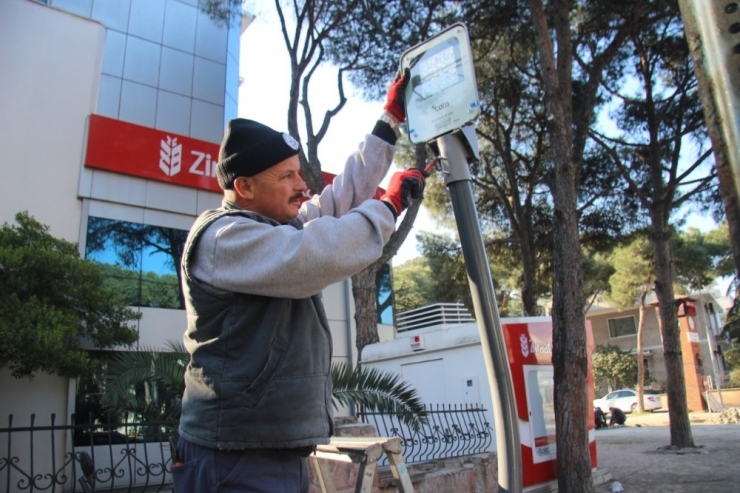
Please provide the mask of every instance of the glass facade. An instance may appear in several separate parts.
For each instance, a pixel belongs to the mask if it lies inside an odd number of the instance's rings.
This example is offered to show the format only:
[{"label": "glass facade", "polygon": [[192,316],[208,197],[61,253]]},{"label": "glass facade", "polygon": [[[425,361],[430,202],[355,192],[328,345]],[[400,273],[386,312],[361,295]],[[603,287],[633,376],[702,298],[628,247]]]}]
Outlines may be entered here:
[{"label": "glass facade", "polygon": [[216,143],[221,141],[225,119],[236,117],[239,79],[239,39],[241,32],[240,15],[228,26],[213,20],[198,8],[198,0],[52,0],[47,3],[54,7],[99,21],[107,28],[97,111],[100,115]]},{"label": "glass facade", "polygon": [[180,285],[179,265],[188,231],[95,217],[88,217],[85,257],[89,260],[99,263],[105,272],[106,284],[122,297],[129,306],[138,306],[177,309],[184,309]]},{"label": "glass facade", "polygon": [[394,301],[392,289],[392,281],[390,264],[386,264],[381,267],[376,276],[376,295],[377,303],[378,323],[386,325],[394,325]]}]

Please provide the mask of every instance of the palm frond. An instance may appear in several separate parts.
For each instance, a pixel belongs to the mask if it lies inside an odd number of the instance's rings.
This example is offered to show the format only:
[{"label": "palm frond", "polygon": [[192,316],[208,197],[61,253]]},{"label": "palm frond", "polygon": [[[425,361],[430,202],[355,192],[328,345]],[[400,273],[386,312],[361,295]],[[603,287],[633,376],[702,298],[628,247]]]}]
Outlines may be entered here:
[{"label": "palm frond", "polygon": [[[145,347],[138,351],[117,353],[108,363],[104,395],[101,401],[104,409],[113,412],[129,412],[151,419],[178,419],[181,408],[181,399],[184,389],[184,371],[189,358],[181,342],[168,341],[167,346],[171,352],[159,352],[152,348]],[[136,390],[144,388],[144,395]]]},{"label": "palm frond", "polygon": [[416,390],[410,387],[408,383],[401,381],[400,376],[375,369],[359,366],[353,369],[345,363],[335,363],[332,367],[333,395],[333,404],[336,409],[339,405],[347,406],[353,404],[362,406],[371,411],[396,415],[403,422],[416,431],[427,422],[426,408],[419,398]]}]

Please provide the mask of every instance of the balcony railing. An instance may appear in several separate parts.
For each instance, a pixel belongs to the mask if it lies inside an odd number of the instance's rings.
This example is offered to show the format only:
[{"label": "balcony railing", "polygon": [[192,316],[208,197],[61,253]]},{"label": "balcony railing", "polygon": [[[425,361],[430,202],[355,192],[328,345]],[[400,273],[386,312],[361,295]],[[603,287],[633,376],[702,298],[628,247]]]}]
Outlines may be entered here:
[{"label": "balcony railing", "polygon": [[[10,493],[31,492],[60,492],[82,491],[79,481],[82,475],[79,463],[81,453],[86,452],[92,457],[94,465],[93,484],[95,491],[138,492],[155,492],[171,490],[171,456],[168,440],[177,424],[173,422],[153,422],[56,425],[56,416],[52,413],[49,425],[37,426],[35,415],[31,415],[30,426],[14,426],[12,414],[8,418],[8,426],[0,429],[0,490]],[[73,416],[69,423],[75,423]]]},{"label": "balcony railing", "polygon": [[[403,454],[407,464],[471,455],[490,451],[493,440],[493,432],[484,409],[475,405],[461,404],[457,405],[427,405],[428,422],[416,432],[399,421],[396,415],[369,412],[360,414],[364,422],[374,425],[379,435],[389,437],[396,436],[401,438],[404,449]],[[379,465],[388,465],[385,461]]]}]

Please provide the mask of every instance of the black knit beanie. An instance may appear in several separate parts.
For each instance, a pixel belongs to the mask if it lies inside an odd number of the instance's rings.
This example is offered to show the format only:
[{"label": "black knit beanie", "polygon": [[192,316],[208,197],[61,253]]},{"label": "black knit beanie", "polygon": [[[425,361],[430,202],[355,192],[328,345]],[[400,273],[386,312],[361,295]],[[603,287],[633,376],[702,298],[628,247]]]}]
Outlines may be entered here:
[{"label": "black knit beanie", "polygon": [[220,149],[219,160],[217,167],[217,176],[219,184],[222,189],[233,189],[233,182],[238,177],[251,177],[299,153],[300,149],[299,143],[288,134],[276,131],[258,122],[246,119],[236,118],[228,122]]}]

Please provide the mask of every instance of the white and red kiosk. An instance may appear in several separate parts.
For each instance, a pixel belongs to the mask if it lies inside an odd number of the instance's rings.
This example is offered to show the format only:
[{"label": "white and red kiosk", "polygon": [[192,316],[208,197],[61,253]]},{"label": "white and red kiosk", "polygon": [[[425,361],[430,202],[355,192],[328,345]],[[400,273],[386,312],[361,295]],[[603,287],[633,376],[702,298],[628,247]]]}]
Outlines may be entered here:
[{"label": "white and red kiosk", "polygon": [[[534,490],[557,479],[556,455],[556,437],[553,392],[554,385],[552,359],[552,320],[538,317],[534,319],[502,319],[502,326],[514,388],[519,423],[524,490]],[[597,461],[594,425],[592,418],[588,424],[589,434],[589,446],[592,468],[596,467]],[[589,355],[594,351],[594,343],[590,321],[586,321],[587,345]],[[594,396],[590,356],[589,358],[588,383],[589,403]]]}]

